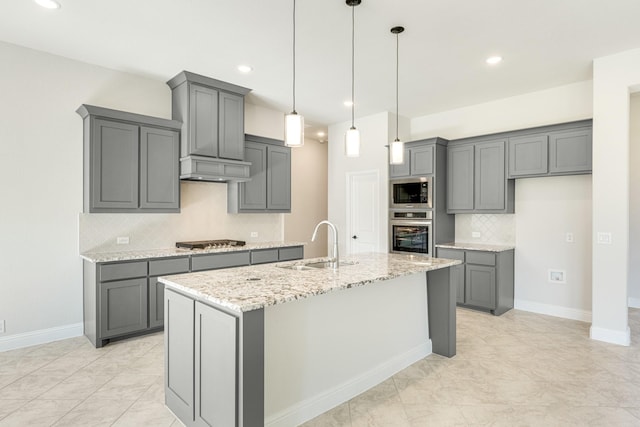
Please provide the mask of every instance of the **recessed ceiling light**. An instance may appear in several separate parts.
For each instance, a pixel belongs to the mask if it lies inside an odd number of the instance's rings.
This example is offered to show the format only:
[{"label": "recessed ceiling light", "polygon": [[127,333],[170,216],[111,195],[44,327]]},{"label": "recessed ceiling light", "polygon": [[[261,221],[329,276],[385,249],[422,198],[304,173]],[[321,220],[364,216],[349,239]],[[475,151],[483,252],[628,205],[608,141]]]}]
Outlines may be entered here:
[{"label": "recessed ceiling light", "polygon": [[35,0],[36,3],[42,7],[49,9],[58,9],[62,6],[57,1],[53,0]]},{"label": "recessed ceiling light", "polygon": [[242,73],[250,73],[253,69],[251,66],[245,65],[240,65],[236,68]]},{"label": "recessed ceiling light", "polygon": [[344,105],[347,107],[351,107],[353,104],[353,102],[349,100],[345,101],[344,100]]},{"label": "recessed ceiling light", "polygon": [[317,136],[321,137],[325,136],[325,133],[323,131],[319,131],[318,133],[317,131]]},{"label": "recessed ceiling light", "polygon": [[495,65],[501,62],[503,58],[500,56],[492,56],[486,59],[486,63],[490,65]]}]

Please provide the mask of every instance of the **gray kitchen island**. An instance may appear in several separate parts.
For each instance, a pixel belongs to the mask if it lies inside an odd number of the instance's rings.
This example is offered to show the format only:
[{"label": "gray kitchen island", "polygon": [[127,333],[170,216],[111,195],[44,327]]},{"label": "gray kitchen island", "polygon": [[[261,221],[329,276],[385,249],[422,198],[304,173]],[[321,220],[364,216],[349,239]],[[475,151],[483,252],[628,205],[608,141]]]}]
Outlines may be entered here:
[{"label": "gray kitchen island", "polygon": [[461,261],[406,255],[372,253],[349,256],[338,270],[319,268],[326,259],[316,259],[177,275],[159,279],[165,286],[165,397],[167,406],[186,426],[296,426],[378,384],[399,371],[432,353],[450,357],[455,355],[455,311],[456,289],[450,285],[449,268]]}]

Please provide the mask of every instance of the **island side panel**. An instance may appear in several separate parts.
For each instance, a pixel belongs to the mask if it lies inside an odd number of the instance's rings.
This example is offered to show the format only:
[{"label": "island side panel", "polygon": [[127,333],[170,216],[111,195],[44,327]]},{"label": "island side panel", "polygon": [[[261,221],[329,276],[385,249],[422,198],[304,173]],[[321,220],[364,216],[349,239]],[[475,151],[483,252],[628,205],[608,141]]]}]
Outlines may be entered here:
[{"label": "island side panel", "polygon": [[194,419],[194,316],[195,304],[194,300],[177,293],[169,289],[165,289],[165,404],[186,426],[193,425]]},{"label": "island side panel", "polygon": [[453,357],[456,353],[456,287],[450,283],[450,267],[440,269],[427,272],[427,290],[429,333],[432,343],[432,349],[433,353],[448,357]]},{"label": "island side panel", "polygon": [[238,395],[242,397],[239,402],[239,425],[244,427],[257,426],[263,426],[265,418],[264,411],[264,393],[265,389],[264,382],[264,309],[260,309],[243,313],[240,320],[239,352],[240,356],[239,385],[240,389]]}]

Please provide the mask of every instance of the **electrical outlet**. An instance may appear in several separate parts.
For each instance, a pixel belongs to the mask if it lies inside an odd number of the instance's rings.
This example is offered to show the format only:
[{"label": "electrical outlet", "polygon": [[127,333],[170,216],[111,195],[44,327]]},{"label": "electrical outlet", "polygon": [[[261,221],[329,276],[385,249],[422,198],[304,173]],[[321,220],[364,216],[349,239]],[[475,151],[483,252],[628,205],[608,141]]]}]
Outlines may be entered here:
[{"label": "electrical outlet", "polygon": [[250,237],[255,238],[259,237],[258,236],[258,232],[254,231],[253,230],[250,234]]},{"label": "electrical outlet", "polygon": [[612,244],[612,234],[608,232],[598,232],[597,235],[597,243],[600,244]]},{"label": "electrical outlet", "polygon": [[117,243],[118,245],[122,245],[129,244],[129,237],[127,236],[120,236],[122,237],[117,237]]},{"label": "electrical outlet", "polygon": [[6,329],[5,331],[5,320],[0,320],[0,334],[1,334],[5,333]]},{"label": "electrical outlet", "polygon": [[548,281],[551,283],[557,283],[561,284],[566,283],[566,275],[565,271],[559,270],[550,270],[552,269],[548,270]]},{"label": "electrical outlet", "polygon": [[574,234],[570,232],[567,232],[566,235],[565,239],[567,243],[574,243]]},{"label": "electrical outlet", "polygon": [[472,231],[472,237],[475,238],[479,238],[481,237],[481,233],[476,231]]}]

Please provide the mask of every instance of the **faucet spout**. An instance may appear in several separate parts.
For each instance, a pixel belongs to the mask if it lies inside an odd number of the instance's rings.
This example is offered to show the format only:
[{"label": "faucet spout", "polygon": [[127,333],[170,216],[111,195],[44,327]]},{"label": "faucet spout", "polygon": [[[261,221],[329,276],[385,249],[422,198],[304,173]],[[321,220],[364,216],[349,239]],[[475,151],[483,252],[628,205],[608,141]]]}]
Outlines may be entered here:
[{"label": "faucet spout", "polygon": [[314,230],[311,240],[312,242],[315,241],[319,227],[323,224],[325,224],[332,229],[333,239],[333,248],[331,260],[331,265],[334,270],[337,270],[339,265],[338,239],[338,234],[337,227],[332,223],[327,220],[324,220],[317,224]]}]

